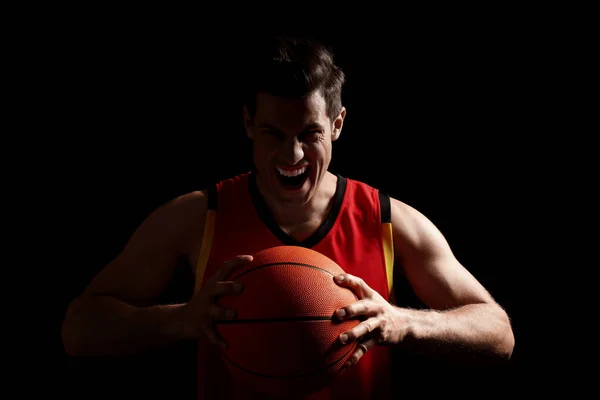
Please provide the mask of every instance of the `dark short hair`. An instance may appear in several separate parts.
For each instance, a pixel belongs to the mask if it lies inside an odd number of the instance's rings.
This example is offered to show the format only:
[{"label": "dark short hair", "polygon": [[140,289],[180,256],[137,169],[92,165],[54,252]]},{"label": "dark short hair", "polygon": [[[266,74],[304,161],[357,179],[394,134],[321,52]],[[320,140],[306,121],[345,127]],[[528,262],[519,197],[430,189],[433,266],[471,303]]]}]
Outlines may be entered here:
[{"label": "dark short hair", "polygon": [[251,115],[255,115],[256,109],[256,93],[264,92],[281,97],[301,97],[309,94],[317,90],[321,91],[326,103],[328,117],[332,121],[339,115],[342,106],[341,93],[345,78],[343,71],[335,64],[331,50],[318,40],[300,37],[278,36],[260,42],[258,46],[253,47],[244,63],[243,101]]}]

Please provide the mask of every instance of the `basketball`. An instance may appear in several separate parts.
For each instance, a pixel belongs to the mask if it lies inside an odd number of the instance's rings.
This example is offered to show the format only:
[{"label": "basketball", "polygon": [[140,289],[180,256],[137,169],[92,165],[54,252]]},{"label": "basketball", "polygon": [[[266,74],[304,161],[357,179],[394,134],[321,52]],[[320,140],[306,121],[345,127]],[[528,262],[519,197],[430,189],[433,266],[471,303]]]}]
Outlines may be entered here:
[{"label": "basketball", "polygon": [[246,287],[240,295],[221,297],[220,304],[225,307],[235,309],[237,313],[236,319],[228,321],[220,320],[215,322],[218,331],[228,346],[221,354],[237,382],[249,385],[255,390],[273,395],[279,395],[315,391],[332,382],[343,365],[353,354],[356,343],[340,344],[338,340],[340,334],[357,325],[359,320],[339,321],[334,317],[334,311],[358,300],[353,291],[335,284],[333,277],[345,271],[332,260],[319,252],[299,246],[278,246],[255,253],[252,262],[234,272],[225,279],[241,283]]}]

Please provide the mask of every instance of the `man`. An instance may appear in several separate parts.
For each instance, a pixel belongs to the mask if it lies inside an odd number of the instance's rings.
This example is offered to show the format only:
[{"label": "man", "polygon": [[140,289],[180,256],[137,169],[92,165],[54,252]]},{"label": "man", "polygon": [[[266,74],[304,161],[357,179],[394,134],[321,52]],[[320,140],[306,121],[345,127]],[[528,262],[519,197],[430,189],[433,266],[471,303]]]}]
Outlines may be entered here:
[{"label": "man", "polygon": [[[188,339],[199,340],[198,385],[200,398],[249,398],[253,395],[229,381],[217,348],[226,344],[215,331],[212,318],[235,318],[235,310],[225,310],[214,303],[221,296],[238,295],[244,289],[234,282],[223,282],[228,273],[250,261],[257,251],[281,244],[305,246],[321,252],[343,266],[347,273],[334,279],[340,285],[352,289],[360,300],[337,311],[337,319],[362,318],[362,322],[338,338],[342,342],[356,339],[361,343],[333,386],[305,396],[310,399],[357,398],[389,398],[391,394],[391,349],[396,348],[462,361],[507,360],[512,354],[514,339],[508,316],[478,281],[457,260],[439,230],[417,210],[365,184],[329,172],[333,143],[340,137],[346,113],[340,99],[344,76],[325,47],[316,42],[278,38],[246,61],[248,65],[244,89],[244,122],[247,135],[253,142],[254,169],[204,190],[185,194],[158,208],[141,224],[120,254],[95,277],[87,289],[70,304],[63,326],[64,347],[70,355],[131,354]],[[195,295],[185,304],[157,305],[153,302],[163,290],[181,256],[195,268]],[[431,309],[419,311],[394,305],[394,275],[403,274],[418,297]]]}]

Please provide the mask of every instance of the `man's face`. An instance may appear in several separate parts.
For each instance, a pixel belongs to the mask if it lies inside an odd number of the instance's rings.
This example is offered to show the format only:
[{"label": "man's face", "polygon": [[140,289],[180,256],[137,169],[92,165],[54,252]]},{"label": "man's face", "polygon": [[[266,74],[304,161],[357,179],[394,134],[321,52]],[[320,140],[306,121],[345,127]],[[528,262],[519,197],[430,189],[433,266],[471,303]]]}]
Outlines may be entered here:
[{"label": "man's face", "polygon": [[283,98],[260,92],[256,99],[256,115],[252,119],[245,110],[245,119],[247,134],[253,142],[253,156],[258,175],[257,181],[264,194],[274,200],[286,205],[302,205],[307,203],[314,195],[327,171],[331,158],[333,141],[339,137],[345,114],[344,108],[332,124],[327,114],[326,102],[319,90],[301,98]]}]

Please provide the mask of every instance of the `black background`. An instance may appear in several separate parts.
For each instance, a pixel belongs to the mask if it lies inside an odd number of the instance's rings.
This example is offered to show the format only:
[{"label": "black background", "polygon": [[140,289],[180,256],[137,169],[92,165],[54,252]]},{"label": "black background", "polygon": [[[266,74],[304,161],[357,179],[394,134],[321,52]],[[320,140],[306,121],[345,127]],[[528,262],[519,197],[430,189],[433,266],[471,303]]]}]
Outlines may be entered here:
[{"label": "black background", "polygon": [[[484,284],[512,318],[516,339],[515,353],[509,364],[501,368],[449,371],[443,366],[418,359],[409,380],[431,374],[435,379],[456,378],[462,383],[443,389],[450,392],[464,390],[467,380],[514,390],[536,359],[533,348],[540,339],[532,329],[531,277],[536,271],[534,250],[542,245],[533,229],[540,206],[535,195],[544,183],[545,165],[539,161],[540,150],[548,141],[548,127],[556,125],[547,106],[558,84],[548,83],[559,35],[523,19],[501,17],[427,22],[376,32],[347,25],[330,35],[312,34],[330,45],[348,80],[342,97],[348,113],[340,140],[334,144],[331,170],[372,185],[419,209],[442,230],[460,261]],[[58,385],[59,394],[88,397],[123,394],[171,394],[177,398],[194,393],[193,354],[188,343],[126,360],[72,359],[65,354],[60,341],[60,324],[67,305],[100,269],[118,253],[135,228],[155,208],[174,197],[250,168],[250,145],[242,131],[241,105],[236,89],[247,43],[260,37],[249,28],[191,30],[174,19],[120,17],[112,14],[72,20],[54,26],[38,40],[43,44],[40,101],[47,106],[47,123],[53,130],[52,189],[52,215],[61,244],[55,247],[60,266],[53,271],[58,276],[60,305],[52,335],[62,373]],[[282,33],[306,33],[302,29]]]}]

